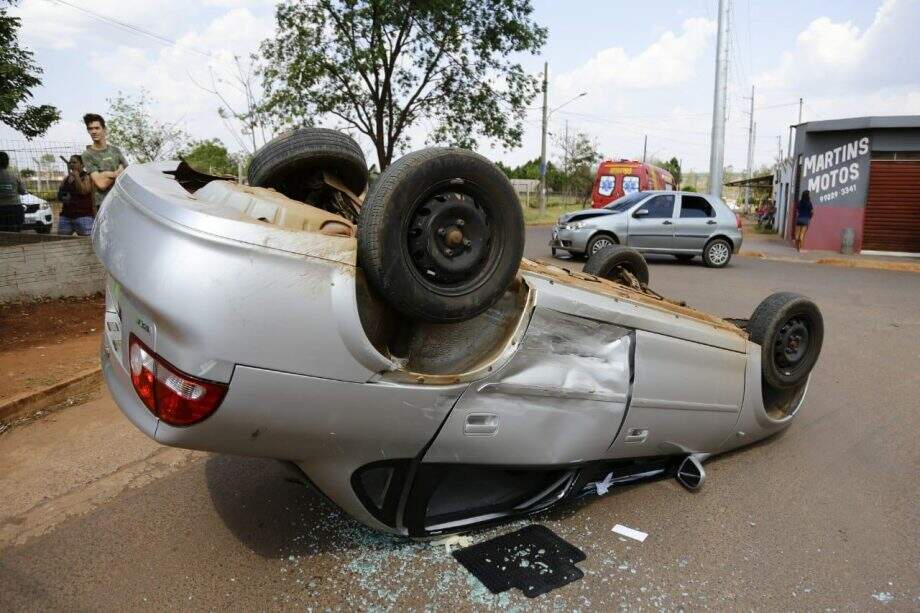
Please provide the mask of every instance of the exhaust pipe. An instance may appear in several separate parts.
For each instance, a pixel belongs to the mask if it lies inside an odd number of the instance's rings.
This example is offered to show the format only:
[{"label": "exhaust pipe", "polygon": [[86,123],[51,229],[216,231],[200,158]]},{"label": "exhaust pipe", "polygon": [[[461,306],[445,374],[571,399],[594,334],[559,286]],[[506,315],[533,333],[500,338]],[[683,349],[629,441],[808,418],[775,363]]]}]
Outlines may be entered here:
[{"label": "exhaust pipe", "polygon": [[679,466],[675,477],[678,482],[690,491],[695,491],[701,488],[706,478],[706,473],[701,461],[706,458],[706,454],[694,454],[686,456]]}]

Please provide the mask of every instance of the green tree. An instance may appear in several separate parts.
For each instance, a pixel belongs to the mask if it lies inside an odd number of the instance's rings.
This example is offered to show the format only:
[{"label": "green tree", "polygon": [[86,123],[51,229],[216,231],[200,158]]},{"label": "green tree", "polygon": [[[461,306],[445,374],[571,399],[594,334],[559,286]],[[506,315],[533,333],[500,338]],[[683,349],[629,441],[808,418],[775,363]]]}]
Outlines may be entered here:
[{"label": "green tree", "polygon": [[50,126],[60,119],[59,109],[49,105],[31,105],[27,103],[32,97],[32,90],[41,85],[42,69],[34,63],[32,52],[19,46],[18,33],[21,22],[19,18],[8,15],[7,8],[16,2],[12,0],[0,0],[0,122],[20,132],[29,139],[44,134]]},{"label": "green tree", "polygon": [[218,174],[235,175],[237,171],[237,164],[224,145],[218,138],[189,142],[188,149],[182,156],[184,160],[197,170],[210,174]]},{"label": "green tree", "polygon": [[263,107],[279,128],[312,124],[316,116],[330,116],[372,140],[381,171],[390,164],[396,151],[408,145],[407,131],[424,118],[435,122],[428,140],[473,148],[479,135],[510,147],[520,145],[526,108],[539,89],[539,81],[513,59],[519,53],[538,53],[546,38],[546,30],[531,19],[531,0],[418,0],[397,3],[386,0],[315,0],[311,3],[287,1],[276,9],[277,35],[261,44],[265,101]]},{"label": "green tree", "polygon": [[107,115],[108,141],[121,148],[124,154],[135,161],[140,163],[176,157],[188,141],[188,135],[174,124],[163,122],[152,116],[149,106],[154,101],[146,90],[141,89],[136,99],[119,92],[115,99],[108,99],[109,107]]},{"label": "green tree", "polygon": [[591,137],[583,132],[576,131],[571,133],[567,130],[557,141],[557,145],[562,151],[563,157],[562,172],[565,190],[585,202],[590,197],[594,179],[593,166],[601,157]]},{"label": "green tree", "polygon": [[660,162],[662,161],[654,162],[654,164],[668,171],[672,176],[674,180],[674,189],[682,189],[682,172],[680,162],[676,157],[672,157],[669,161]]}]

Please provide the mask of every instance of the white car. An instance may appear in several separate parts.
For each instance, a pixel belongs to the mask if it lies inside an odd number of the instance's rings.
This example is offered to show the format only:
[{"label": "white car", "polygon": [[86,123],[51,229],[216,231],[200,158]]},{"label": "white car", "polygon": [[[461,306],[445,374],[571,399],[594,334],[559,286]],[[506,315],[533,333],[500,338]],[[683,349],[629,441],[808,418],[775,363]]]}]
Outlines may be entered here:
[{"label": "white car", "polygon": [[37,233],[44,234],[50,234],[53,223],[53,217],[51,205],[47,201],[32,194],[26,194],[19,197],[24,209],[24,218],[23,229],[34,229]]}]

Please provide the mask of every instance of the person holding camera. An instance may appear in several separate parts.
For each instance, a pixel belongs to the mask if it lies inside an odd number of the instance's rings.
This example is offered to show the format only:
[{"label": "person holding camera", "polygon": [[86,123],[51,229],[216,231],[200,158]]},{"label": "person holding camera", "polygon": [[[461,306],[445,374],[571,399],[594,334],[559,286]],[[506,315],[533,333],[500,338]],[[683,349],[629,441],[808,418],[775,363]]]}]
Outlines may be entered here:
[{"label": "person holding camera", "polygon": [[68,174],[60,186],[58,192],[58,198],[62,204],[62,209],[59,217],[58,230],[59,235],[69,236],[75,232],[78,236],[86,236],[91,234],[94,221],[94,214],[92,181],[89,174],[84,170],[82,156],[74,154],[67,160]]}]

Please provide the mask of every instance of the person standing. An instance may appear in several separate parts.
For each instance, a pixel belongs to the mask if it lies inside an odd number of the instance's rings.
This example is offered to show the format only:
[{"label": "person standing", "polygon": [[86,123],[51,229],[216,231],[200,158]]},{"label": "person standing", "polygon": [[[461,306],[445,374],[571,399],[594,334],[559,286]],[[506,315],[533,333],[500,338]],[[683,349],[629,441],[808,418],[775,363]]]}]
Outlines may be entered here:
[{"label": "person standing", "polygon": [[93,193],[93,185],[89,174],[85,171],[81,155],[72,155],[68,162],[68,175],[61,184],[58,191],[58,198],[62,203],[62,209],[59,216],[58,235],[70,236],[74,232],[80,236],[86,236],[91,234],[94,220]]},{"label": "person standing", "polygon": [[19,196],[27,194],[18,176],[12,174],[9,170],[10,157],[5,151],[0,151],[0,231],[20,231],[24,222],[24,210]]},{"label": "person standing", "polygon": [[804,242],[808,227],[813,216],[813,205],[810,198],[810,192],[805,189],[796,207],[796,219],[795,240],[796,250],[801,251]]},{"label": "person standing", "polygon": [[97,210],[114,184],[115,180],[124,170],[128,164],[121,151],[116,146],[107,144],[107,132],[104,118],[100,115],[92,113],[86,113],[83,118],[88,133],[92,142],[81,155],[85,171],[89,174],[93,189],[93,202]]}]

